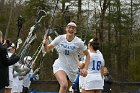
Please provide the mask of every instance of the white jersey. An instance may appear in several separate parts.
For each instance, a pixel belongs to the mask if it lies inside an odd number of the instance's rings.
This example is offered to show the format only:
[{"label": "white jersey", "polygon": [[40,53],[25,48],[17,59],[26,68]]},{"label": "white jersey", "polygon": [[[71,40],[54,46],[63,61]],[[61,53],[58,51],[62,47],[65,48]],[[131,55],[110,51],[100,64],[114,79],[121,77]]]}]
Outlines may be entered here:
[{"label": "white jersey", "polygon": [[88,75],[87,76],[82,78],[83,82],[80,83],[82,84],[80,84],[82,88],[82,89],[89,90],[99,89],[103,89],[103,79],[101,75],[101,72],[100,72],[102,65],[103,67],[105,63],[104,62],[103,56],[101,56],[101,53],[93,53],[89,51],[90,57],[90,63],[88,67]]},{"label": "white jersey", "polygon": [[88,69],[88,73],[100,73],[100,69],[102,65],[103,67],[105,65],[104,61],[103,56],[100,55],[102,54],[97,53],[93,53],[89,51],[90,57],[90,63]]},{"label": "white jersey", "polygon": [[[53,66],[54,67],[55,65],[55,68],[57,64],[58,65],[68,74],[69,72],[74,73],[76,73],[78,70],[78,64],[76,60],[77,58],[78,60],[78,57],[79,51],[83,51],[87,49],[86,48],[84,45],[84,42],[79,38],[75,36],[75,38],[70,42],[68,42],[66,38],[66,33],[65,35],[61,35],[55,38],[51,43],[53,46],[57,47],[57,51],[59,55],[58,59],[56,60]],[[72,82],[74,78],[72,78],[71,80]],[[70,79],[70,75],[68,75],[69,77]],[[55,70],[54,73],[56,72]]]},{"label": "white jersey", "polygon": [[99,50],[95,51],[97,52],[98,55],[99,53],[100,59],[101,57],[104,63],[105,66],[105,63],[103,55]]}]

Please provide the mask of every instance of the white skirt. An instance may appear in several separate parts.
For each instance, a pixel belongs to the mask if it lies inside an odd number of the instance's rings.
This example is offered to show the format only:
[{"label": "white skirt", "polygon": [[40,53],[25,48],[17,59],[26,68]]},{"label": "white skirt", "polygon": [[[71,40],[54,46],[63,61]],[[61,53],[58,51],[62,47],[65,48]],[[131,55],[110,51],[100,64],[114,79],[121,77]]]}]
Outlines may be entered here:
[{"label": "white skirt", "polygon": [[57,71],[63,70],[67,75],[71,82],[75,82],[74,81],[76,78],[78,71],[78,67],[77,70],[73,71],[69,68],[71,67],[67,67],[65,66],[61,63],[60,62],[58,59],[54,62],[53,67],[53,71],[54,75]]},{"label": "white skirt", "polygon": [[99,90],[97,89],[101,90],[100,89],[102,90],[103,88],[103,84],[104,86],[103,80],[100,73],[91,73],[93,74],[88,74],[83,80],[82,89],[87,90]]}]

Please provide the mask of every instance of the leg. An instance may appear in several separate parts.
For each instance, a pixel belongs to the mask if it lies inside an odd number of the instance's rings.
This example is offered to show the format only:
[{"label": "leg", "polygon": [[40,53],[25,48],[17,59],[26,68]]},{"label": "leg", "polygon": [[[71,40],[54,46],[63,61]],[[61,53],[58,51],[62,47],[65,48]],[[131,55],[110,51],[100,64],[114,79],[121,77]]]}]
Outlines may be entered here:
[{"label": "leg", "polygon": [[68,86],[68,82],[66,73],[63,71],[61,70],[57,72],[56,71],[55,76],[58,81],[60,85],[59,93],[66,93]]},{"label": "leg", "polygon": [[84,93],[97,93],[93,90],[85,90]]},{"label": "leg", "polygon": [[83,89],[82,88],[82,93],[86,93],[87,92]]},{"label": "leg", "polygon": [[21,93],[29,93],[29,91],[28,87],[24,87],[23,85],[23,92]]},{"label": "leg", "polygon": [[82,93],[101,93],[101,90],[86,90]]},{"label": "leg", "polygon": [[13,93],[11,92],[12,88],[5,88],[5,93]]},{"label": "leg", "polygon": [[102,90],[96,90],[96,92],[94,93],[102,93]]}]

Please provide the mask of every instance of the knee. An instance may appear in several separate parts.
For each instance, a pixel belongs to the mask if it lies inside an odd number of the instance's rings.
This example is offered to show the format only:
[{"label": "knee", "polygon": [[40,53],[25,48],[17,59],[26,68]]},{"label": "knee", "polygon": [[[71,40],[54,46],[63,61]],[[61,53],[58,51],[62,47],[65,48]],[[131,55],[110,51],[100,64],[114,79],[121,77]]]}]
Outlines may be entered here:
[{"label": "knee", "polygon": [[68,83],[66,82],[62,82],[60,85],[61,88],[66,89],[68,88]]}]

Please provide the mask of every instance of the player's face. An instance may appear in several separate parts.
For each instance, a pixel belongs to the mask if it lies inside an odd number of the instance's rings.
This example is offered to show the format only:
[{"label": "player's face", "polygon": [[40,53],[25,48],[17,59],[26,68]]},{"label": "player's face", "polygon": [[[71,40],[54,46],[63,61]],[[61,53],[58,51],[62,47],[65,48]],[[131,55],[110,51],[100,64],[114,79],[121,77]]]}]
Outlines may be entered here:
[{"label": "player's face", "polygon": [[15,48],[12,48],[7,50],[11,53],[15,53]]},{"label": "player's face", "polygon": [[26,60],[27,65],[28,64],[32,62],[32,60]]},{"label": "player's face", "polygon": [[76,27],[74,26],[67,26],[66,29],[66,33],[70,35],[74,35],[76,32]]}]

